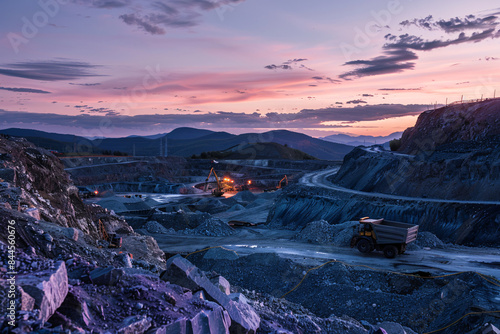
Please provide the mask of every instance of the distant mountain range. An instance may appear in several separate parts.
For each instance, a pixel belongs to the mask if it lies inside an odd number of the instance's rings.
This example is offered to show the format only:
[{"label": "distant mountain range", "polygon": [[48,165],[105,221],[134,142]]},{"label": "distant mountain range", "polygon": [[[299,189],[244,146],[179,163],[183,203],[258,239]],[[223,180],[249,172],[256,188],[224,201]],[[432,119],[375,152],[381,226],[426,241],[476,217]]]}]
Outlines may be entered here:
[{"label": "distant mountain range", "polygon": [[354,148],[349,145],[331,142],[311,137],[307,135],[285,130],[276,130],[263,133],[251,133],[236,135],[225,132],[220,132],[184,127],[175,129],[169,133],[149,136],[132,136],[121,138],[112,138],[92,139],[71,135],[52,133],[35,130],[11,128],[11,129],[0,130],[0,133],[18,137],[24,137],[39,146],[64,153],[101,153],[105,151],[112,152],[123,152],[129,155],[146,156],[154,156],[163,155],[188,157],[206,152],[227,150],[231,148],[244,149],[248,144],[273,142],[299,150],[315,158],[326,160],[340,160]]},{"label": "distant mountain range", "polygon": [[328,136],[321,138],[326,141],[344,144],[352,146],[358,146],[362,145],[365,146],[369,146],[377,144],[381,145],[386,143],[392,140],[401,138],[403,132],[395,132],[387,136],[353,136],[345,134],[337,134]]}]

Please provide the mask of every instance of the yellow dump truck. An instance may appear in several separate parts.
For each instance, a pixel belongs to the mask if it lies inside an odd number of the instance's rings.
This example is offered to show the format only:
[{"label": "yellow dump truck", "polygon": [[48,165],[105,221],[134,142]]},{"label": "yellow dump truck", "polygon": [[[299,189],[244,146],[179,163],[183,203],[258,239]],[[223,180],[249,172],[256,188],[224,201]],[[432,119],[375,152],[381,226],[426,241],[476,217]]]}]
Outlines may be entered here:
[{"label": "yellow dump truck", "polygon": [[419,226],[417,225],[380,219],[371,219],[367,216],[359,220],[360,225],[354,226],[353,236],[350,243],[351,247],[357,247],[361,253],[369,253],[374,250],[383,251],[386,258],[394,258],[396,255],[404,253],[408,244],[416,240]]}]

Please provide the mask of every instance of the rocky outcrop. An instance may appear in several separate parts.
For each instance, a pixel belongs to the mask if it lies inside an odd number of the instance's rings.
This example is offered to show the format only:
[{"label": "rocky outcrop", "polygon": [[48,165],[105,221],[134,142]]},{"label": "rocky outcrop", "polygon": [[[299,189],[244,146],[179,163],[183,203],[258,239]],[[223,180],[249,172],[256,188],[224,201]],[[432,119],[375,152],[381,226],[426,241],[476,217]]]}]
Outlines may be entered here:
[{"label": "rocky outcrop", "polygon": [[[351,189],[369,192],[377,192],[402,196],[460,200],[497,201],[500,190],[500,137],[498,142],[489,142],[487,148],[481,148],[471,144],[451,144],[438,147],[427,155],[408,156],[386,151],[379,147],[368,149],[359,147],[355,149],[345,157],[342,167],[332,180],[336,184]],[[472,147],[463,149],[464,145]]]},{"label": "rocky outcrop", "polygon": [[497,201],[500,190],[500,98],[480,102],[459,104],[454,104],[434,110],[423,112],[419,117],[415,126],[406,130],[401,137],[401,146],[397,152],[389,152],[378,146],[368,148],[358,147],[345,156],[341,169],[333,179],[334,183],[351,189],[413,197],[423,197],[443,199]]},{"label": "rocky outcrop", "polygon": [[[87,233],[97,234],[97,230],[92,221],[91,213],[78,196],[78,189],[73,185],[59,160],[49,152],[32,144],[24,139],[8,139],[0,136],[0,168],[3,172],[4,177],[0,187],[0,202],[8,202],[12,208],[27,212],[31,208],[36,208],[41,219],[53,222],[65,227],[72,227],[77,228]],[[17,192],[16,188],[23,190]]]},{"label": "rocky outcrop", "polygon": [[420,114],[415,126],[406,130],[402,135],[400,152],[414,154],[424,151],[431,151],[442,145],[460,142],[483,142],[500,135],[500,99],[491,99],[482,102],[466,103],[460,103],[454,104],[434,110],[430,110]]},{"label": "rocky outcrop", "polygon": [[292,188],[280,196],[268,216],[268,223],[275,226],[280,226],[291,229],[297,229],[305,227],[308,223],[322,219],[334,224],[358,219],[366,216],[377,217],[421,225],[419,230],[432,232],[441,240],[460,244],[479,245],[500,245],[500,206],[493,204],[438,203],[421,200],[387,199],[368,194],[360,195],[342,191],[305,187]]},{"label": "rocky outcrop", "polygon": [[39,318],[44,322],[50,318],[63,302],[68,292],[68,278],[65,263],[61,261],[57,263],[54,269],[46,272],[41,272],[34,275],[33,276],[23,277],[19,280],[19,284],[26,293],[34,299],[35,303],[35,308],[39,310]]},{"label": "rocky outcrop", "polygon": [[220,306],[215,303],[207,302],[213,308],[210,310],[204,310],[191,319],[182,318],[169,325],[166,325],[154,330],[148,331],[148,334],[191,334],[195,333],[206,334],[229,334],[230,330],[231,320],[227,312]]},{"label": "rocky outcrop", "polygon": [[180,256],[176,256],[167,260],[167,269],[161,277],[162,280],[181,285],[188,288],[193,291],[198,291],[203,290],[209,300],[216,302],[224,308],[228,313],[231,319],[231,325],[230,329],[232,333],[245,333],[254,334],[259,327],[260,318],[250,306],[243,302],[236,302],[232,300],[216,286],[195,266],[187,260]]}]

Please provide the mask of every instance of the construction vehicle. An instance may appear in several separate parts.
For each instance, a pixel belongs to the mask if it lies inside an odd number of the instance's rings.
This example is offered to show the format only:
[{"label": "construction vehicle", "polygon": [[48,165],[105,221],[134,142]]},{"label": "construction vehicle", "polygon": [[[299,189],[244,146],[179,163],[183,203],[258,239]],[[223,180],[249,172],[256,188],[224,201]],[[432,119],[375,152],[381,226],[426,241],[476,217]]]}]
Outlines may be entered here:
[{"label": "construction vehicle", "polygon": [[284,186],[288,186],[288,179],[286,174],[279,182],[277,186],[277,189],[281,189],[283,187],[282,184],[284,182],[285,182]]},{"label": "construction vehicle", "polygon": [[351,248],[356,246],[361,253],[369,253],[374,250],[383,251],[385,257],[389,258],[393,258],[405,252],[407,244],[416,240],[418,232],[419,226],[417,225],[380,219],[371,219],[367,216],[359,220],[359,225],[353,227],[353,236],[350,244]]},{"label": "construction vehicle", "polygon": [[99,218],[99,229],[100,235],[102,240],[106,241],[108,244],[107,248],[121,248],[122,244],[122,239],[121,237],[117,237],[116,234],[108,234],[104,225],[102,221]]},{"label": "construction vehicle", "polygon": [[223,194],[223,188],[221,183],[213,167],[212,167],[207,178],[206,178],[204,190],[205,192],[207,189],[207,187],[209,179],[212,174],[213,173],[215,177],[217,186],[217,188],[212,191],[212,195],[216,197],[221,197]]}]

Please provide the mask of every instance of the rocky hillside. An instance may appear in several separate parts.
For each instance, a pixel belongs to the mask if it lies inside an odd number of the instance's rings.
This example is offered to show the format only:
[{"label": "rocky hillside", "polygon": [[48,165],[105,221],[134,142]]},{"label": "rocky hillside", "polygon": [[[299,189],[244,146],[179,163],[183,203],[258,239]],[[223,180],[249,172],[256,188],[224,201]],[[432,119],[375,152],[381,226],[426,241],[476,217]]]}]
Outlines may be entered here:
[{"label": "rocky hillside", "polygon": [[500,100],[491,100],[472,104],[454,105],[421,114],[415,126],[405,131],[401,140],[402,145],[397,153],[385,151],[380,146],[369,149],[358,147],[346,156],[341,169],[333,180],[337,184],[353,189],[371,192],[378,192],[413,197],[440,198],[438,199],[497,201],[500,188]]},{"label": "rocky hillside", "polygon": [[430,110],[421,114],[418,119],[415,126],[406,130],[402,136],[402,145],[399,151],[406,153],[414,154],[424,151],[431,151],[440,146],[446,144],[469,142],[475,142],[482,143],[500,135],[500,99],[485,100],[487,101],[461,104],[455,104],[434,110]]}]

